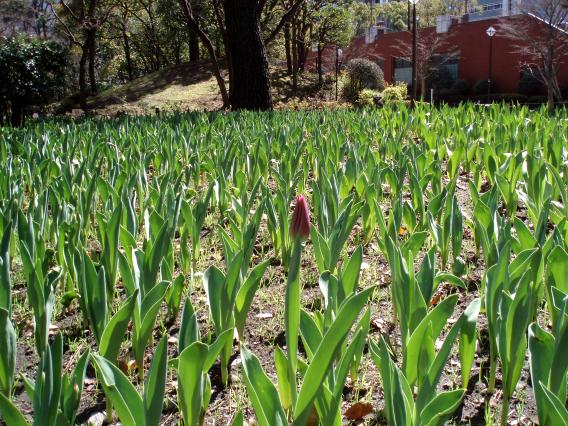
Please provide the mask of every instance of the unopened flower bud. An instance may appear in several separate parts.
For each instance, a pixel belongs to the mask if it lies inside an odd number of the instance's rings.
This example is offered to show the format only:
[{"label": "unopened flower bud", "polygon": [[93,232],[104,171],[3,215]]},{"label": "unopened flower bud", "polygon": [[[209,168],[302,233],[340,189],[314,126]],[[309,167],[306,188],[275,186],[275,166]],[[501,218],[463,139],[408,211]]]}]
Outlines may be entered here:
[{"label": "unopened flower bud", "polygon": [[290,233],[293,238],[300,238],[304,239],[309,237],[310,233],[310,218],[309,211],[306,200],[301,194],[296,197],[296,202],[292,217],[290,228]]}]

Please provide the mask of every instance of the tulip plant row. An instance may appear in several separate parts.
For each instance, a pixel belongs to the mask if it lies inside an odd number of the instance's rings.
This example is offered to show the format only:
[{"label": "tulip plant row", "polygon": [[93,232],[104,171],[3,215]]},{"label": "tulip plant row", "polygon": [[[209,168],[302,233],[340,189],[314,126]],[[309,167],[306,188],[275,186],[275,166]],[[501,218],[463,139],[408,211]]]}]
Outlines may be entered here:
[{"label": "tulip plant row", "polygon": [[[243,385],[245,403],[229,412],[233,426],[253,419],[259,426],[318,424],[340,426],[345,420],[345,407],[354,403],[345,387],[364,387],[375,373],[367,400],[374,403],[370,419],[394,425],[441,425],[454,420],[474,386],[481,386],[487,399],[497,398],[502,426],[510,422],[520,380],[528,381],[540,425],[568,425],[567,395],[568,347],[568,117],[564,109],[553,115],[520,107],[466,105],[433,109],[424,106],[326,112],[198,113],[74,122],[59,120],[31,124],[20,129],[0,128],[0,418],[8,425],[74,425],[86,421],[80,408],[90,379],[96,387],[87,391],[104,399],[107,420],[125,425],[161,425],[174,413],[180,425],[208,425],[215,389]],[[262,336],[250,319],[282,279],[283,316],[278,318],[284,339],[269,346],[272,363],[259,356],[255,341]],[[72,338],[59,321],[75,314],[86,348],[72,354]],[[31,376],[18,362],[24,352],[35,352],[37,363]],[[306,286],[318,287],[320,304],[305,304]],[[379,286],[368,271],[381,268],[388,278]],[[371,326],[378,319],[392,325],[391,332]],[[30,400],[32,411],[23,408],[24,392]],[[392,310],[379,308],[379,299],[386,300]],[[176,404],[165,404],[172,394]]]}]

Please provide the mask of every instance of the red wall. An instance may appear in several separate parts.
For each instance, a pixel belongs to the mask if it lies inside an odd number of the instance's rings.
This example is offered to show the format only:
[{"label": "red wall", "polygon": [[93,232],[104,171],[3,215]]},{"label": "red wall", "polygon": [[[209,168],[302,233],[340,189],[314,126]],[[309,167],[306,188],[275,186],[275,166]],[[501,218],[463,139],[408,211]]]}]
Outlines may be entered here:
[{"label": "red wall", "polygon": [[[519,42],[506,38],[499,26],[513,19],[523,19],[523,25],[530,25],[532,34],[536,36],[539,32],[544,30],[544,24],[534,18],[518,17],[512,17],[471,22],[452,25],[447,33],[439,35],[445,37],[446,42],[444,46],[438,53],[453,51],[459,51],[458,77],[473,85],[478,81],[488,78],[489,44],[489,38],[484,31],[490,26],[496,27],[497,32],[493,38],[492,91],[496,93],[517,93],[521,66],[524,60],[517,52]],[[343,62],[345,63],[354,58],[368,58],[380,64],[387,82],[392,82],[394,74],[394,58],[402,56],[399,47],[401,43],[410,45],[412,39],[410,31],[402,31],[378,35],[375,42],[366,45],[364,37],[358,37],[354,39],[349,47],[344,50]],[[325,70],[332,70],[335,63],[335,48],[331,46],[325,49],[323,63]],[[560,87],[568,87],[568,60],[560,65],[558,77]],[[310,52],[308,59],[309,68],[314,68],[316,53]],[[419,30],[423,32],[435,32],[435,27]]]}]

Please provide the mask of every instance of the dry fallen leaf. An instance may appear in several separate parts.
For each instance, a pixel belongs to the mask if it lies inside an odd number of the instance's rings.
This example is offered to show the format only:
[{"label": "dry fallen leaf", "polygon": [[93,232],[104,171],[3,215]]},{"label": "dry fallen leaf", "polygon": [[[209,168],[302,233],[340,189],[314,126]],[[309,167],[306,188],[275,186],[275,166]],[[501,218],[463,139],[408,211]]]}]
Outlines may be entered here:
[{"label": "dry fallen leaf", "polygon": [[128,366],[127,362],[123,359],[119,359],[121,360],[118,360],[118,366],[121,371],[125,374],[128,374]]},{"label": "dry fallen leaf", "polygon": [[346,411],[344,415],[346,419],[351,420],[360,420],[367,415],[373,413],[373,406],[371,403],[361,402],[357,402],[349,407]]},{"label": "dry fallen leaf", "polygon": [[431,306],[436,306],[439,302],[441,298],[441,295],[439,294],[437,294],[433,296],[431,300]]},{"label": "dry fallen leaf", "polygon": [[370,324],[372,329],[376,330],[381,331],[383,330],[384,322],[382,319],[378,318],[375,318],[371,320]]}]

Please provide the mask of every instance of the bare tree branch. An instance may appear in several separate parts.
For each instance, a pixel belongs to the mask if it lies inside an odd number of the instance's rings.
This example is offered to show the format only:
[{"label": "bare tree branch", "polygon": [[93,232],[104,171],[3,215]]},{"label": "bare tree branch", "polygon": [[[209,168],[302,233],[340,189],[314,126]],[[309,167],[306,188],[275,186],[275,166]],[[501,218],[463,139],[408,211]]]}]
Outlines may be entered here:
[{"label": "bare tree branch", "polygon": [[[451,47],[447,37],[437,33],[428,29],[422,29],[417,32],[416,55],[416,63],[417,79],[420,80],[421,96],[423,97],[425,93],[427,80],[444,65],[453,60],[458,56],[459,52],[455,49],[449,51],[445,48]],[[412,42],[399,41],[394,47],[397,52],[403,57],[407,58],[412,56]]]},{"label": "bare tree branch", "polygon": [[302,4],[303,4],[305,0],[297,0],[290,8],[287,12],[285,12],[280,21],[270,34],[266,37],[264,41],[265,45],[267,45],[271,43],[282,29],[286,23],[294,17]]},{"label": "bare tree branch", "polygon": [[543,83],[547,88],[548,106],[552,110],[555,101],[562,101],[562,96],[558,81],[558,73],[560,64],[568,59],[568,33],[565,26],[568,21],[568,10],[565,6],[566,0],[533,0],[523,4],[522,16],[510,18],[498,25],[498,30],[513,42],[513,52],[518,54],[520,58],[519,64],[529,71],[535,78]]},{"label": "bare tree branch", "polygon": [[82,44],[77,41],[77,39],[69,27],[65,22],[63,19],[62,20],[50,0],[48,3],[52,11],[52,12],[56,19],[62,26],[67,36],[73,44],[80,46],[82,46]]}]

